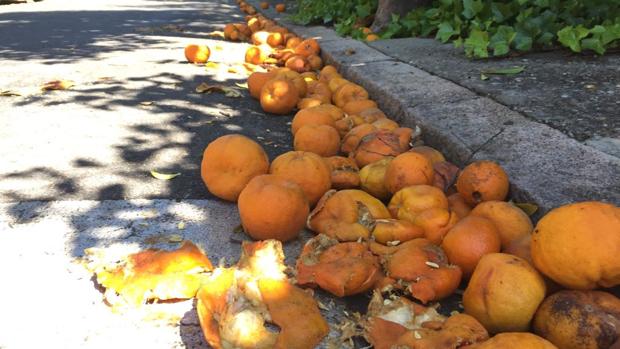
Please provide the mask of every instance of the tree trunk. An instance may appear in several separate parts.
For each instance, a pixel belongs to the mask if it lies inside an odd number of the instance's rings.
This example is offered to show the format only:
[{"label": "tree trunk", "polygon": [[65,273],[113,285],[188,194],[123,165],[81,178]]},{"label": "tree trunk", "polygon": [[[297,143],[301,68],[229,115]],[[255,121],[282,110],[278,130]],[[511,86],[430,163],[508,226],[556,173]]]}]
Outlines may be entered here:
[{"label": "tree trunk", "polygon": [[384,29],[391,20],[391,14],[397,14],[402,16],[414,9],[421,6],[430,5],[431,0],[379,0],[378,7],[373,24],[372,24],[371,28],[374,32],[378,32]]}]

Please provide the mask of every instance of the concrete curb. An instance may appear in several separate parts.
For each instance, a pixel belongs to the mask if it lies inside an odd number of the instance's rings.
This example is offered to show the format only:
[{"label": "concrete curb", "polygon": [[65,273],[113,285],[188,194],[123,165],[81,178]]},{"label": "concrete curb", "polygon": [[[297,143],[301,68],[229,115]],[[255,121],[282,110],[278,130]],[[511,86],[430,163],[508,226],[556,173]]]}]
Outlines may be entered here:
[{"label": "concrete curb", "polygon": [[[501,104],[454,83],[397,60],[359,41],[338,36],[332,29],[321,27],[306,27],[295,25],[280,14],[270,9],[260,11],[301,37],[315,37],[320,42],[324,61],[337,67],[344,77],[361,85],[368,90],[371,96],[390,117],[405,126],[419,125],[422,129],[424,142],[441,150],[450,161],[462,166],[474,160],[485,159],[497,161],[506,169],[511,180],[511,197],[518,202],[536,202],[540,208],[535,219],[554,207],[572,202],[594,200],[607,201],[620,206],[620,159],[583,144],[546,125],[533,121]],[[250,2],[258,6],[258,0]]]}]

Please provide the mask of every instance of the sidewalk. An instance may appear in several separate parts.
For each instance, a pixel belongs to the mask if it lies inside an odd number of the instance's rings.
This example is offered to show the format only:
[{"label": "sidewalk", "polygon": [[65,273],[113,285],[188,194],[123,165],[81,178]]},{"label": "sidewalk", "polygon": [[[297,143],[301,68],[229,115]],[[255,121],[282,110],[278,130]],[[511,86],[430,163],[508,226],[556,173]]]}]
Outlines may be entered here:
[{"label": "sidewalk", "polygon": [[[370,44],[338,36],[332,29],[320,26],[303,27],[294,24],[282,15],[270,9],[264,11],[265,15],[275,19],[298,35],[318,38],[325,60],[339,68],[345,77],[364,86],[387,114],[400,123],[409,126],[418,125],[422,127],[426,143],[443,151],[450,160],[461,166],[478,159],[497,160],[507,171],[511,180],[511,195],[516,202],[536,202],[540,207],[537,217],[552,208],[574,201],[599,200],[620,204],[620,116],[617,111],[620,106],[620,57],[618,53],[603,57],[581,57],[562,52],[536,53],[504,60],[470,61],[450,45],[443,45],[431,39],[404,39],[382,40]],[[486,81],[481,79],[482,69],[524,66],[525,70],[520,74],[508,76],[490,76]]]}]

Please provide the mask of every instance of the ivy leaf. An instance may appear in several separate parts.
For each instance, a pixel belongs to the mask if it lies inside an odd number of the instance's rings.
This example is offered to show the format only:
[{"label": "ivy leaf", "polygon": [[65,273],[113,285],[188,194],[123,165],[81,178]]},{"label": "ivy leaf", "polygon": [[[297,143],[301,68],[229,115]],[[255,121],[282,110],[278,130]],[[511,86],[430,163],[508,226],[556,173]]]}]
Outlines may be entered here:
[{"label": "ivy leaf", "polygon": [[463,5],[464,7],[463,12],[463,16],[468,19],[474,18],[475,16],[483,10],[484,6],[482,2],[482,0],[463,0]]},{"label": "ivy leaf", "polygon": [[533,40],[531,36],[522,32],[517,32],[514,39],[514,46],[517,50],[522,51],[527,51],[531,50],[533,44]]},{"label": "ivy leaf", "polygon": [[464,43],[466,55],[469,57],[483,58],[487,58],[488,56],[489,37],[487,32],[480,30],[476,29],[471,32],[469,36]]},{"label": "ivy leaf", "polygon": [[443,43],[447,42],[455,33],[454,29],[451,24],[447,22],[444,22],[439,25],[439,30],[438,30],[435,38]]},{"label": "ivy leaf", "polygon": [[600,55],[603,55],[606,51],[604,47],[599,38],[586,38],[581,41],[581,47],[584,49],[588,49],[593,51]]},{"label": "ivy leaf", "polygon": [[569,26],[565,27],[557,33],[559,42],[565,46],[570,48],[573,52],[581,52],[581,44],[580,46],[581,39],[585,38],[590,32],[588,29],[580,25],[576,27]]}]

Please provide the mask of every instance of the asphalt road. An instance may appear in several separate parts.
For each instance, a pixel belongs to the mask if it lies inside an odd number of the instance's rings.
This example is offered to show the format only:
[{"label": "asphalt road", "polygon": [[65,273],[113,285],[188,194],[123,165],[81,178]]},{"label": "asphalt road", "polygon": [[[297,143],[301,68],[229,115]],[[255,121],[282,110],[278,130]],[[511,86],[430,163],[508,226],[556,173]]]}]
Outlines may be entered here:
[{"label": "asphalt road", "polygon": [[[202,82],[232,86],[245,82],[246,75],[227,72],[227,63],[242,61],[246,45],[207,39],[207,33],[221,29],[225,23],[242,19],[241,13],[232,1],[199,1],[105,0],[82,2],[47,0],[35,4],[3,6],[0,10],[0,90],[18,91],[22,96],[0,97],[0,201],[45,200],[96,200],[145,198],[212,199],[200,180],[199,168],[203,150],[210,141],[223,134],[238,132],[261,141],[272,158],[292,146],[287,123],[291,117],[266,115],[244,89],[244,98],[230,98],[220,94],[197,94],[194,89]],[[208,44],[212,49],[212,61],[223,63],[220,69],[210,70],[184,62],[183,47],[192,42]],[[71,90],[42,93],[37,89],[46,81],[66,78],[76,83]],[[148,172],[154,170],[182,174],[170,182],[154,179]]]},{"label": "asphalt road", "polygon": [[[243,61],[246,44],[226,42],[206,36],[214,30],[222,30],[225,23],[242,20],[242,15],[233,0],[203,1],[105,0],[83,1],[46,0],[32,4],[0,6],[0,91],[11,91],[19,96],[0,96],[0,265],[4,265],[0,301],[0,349],[44,347],[57,348],[206,348],[192,301],[148,306],[148,310],[114,313],[102,302],[102,294],[81,262],[86,247],[126,253],[148,247],[173,248],[179,245],[168,237],[177,236],[194,241],[206,251],[213,263],[235,264],[245,235],[233,232],[239,223],[236,205],[216,199],[207,192],[201,180],[199,169],[203,150],[210,141],[227,133],[242,133],[261,142],[271,158],[291,149],[290,116],[266,115],[244,89],[242,99],[194,92],[202,82],[233,87],[246,81],[246,75],[228,70]],[[220,63],[220,69],[211,69],[186,63],[182,52],[187,43],[205,43],[212,48],[212,61]],[[332,325],[339,322],[345,309],[362,311],[366,302],[355,298],[333,301],[319,290],[316,295],[332,309],[323,313]],[[40,85],[57,78],[76,82],[70,90],[41,93]],[[304,240],[299,239],[284,245],[288,264],[293,265]],[[180,172],[180,176],[168,181],[153,178],[149,172],[154,169],[163,172]]]}]

